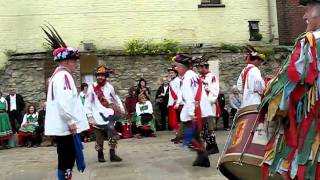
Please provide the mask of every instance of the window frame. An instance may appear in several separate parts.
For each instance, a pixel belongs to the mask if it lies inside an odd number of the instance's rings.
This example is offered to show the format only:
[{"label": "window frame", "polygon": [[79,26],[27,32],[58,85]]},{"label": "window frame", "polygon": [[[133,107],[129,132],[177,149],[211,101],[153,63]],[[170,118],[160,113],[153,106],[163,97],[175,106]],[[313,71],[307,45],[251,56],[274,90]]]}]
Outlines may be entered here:
[{"label": "window frame", "polygon": [[201,0],[201,2],[198,6],[198,8],[214,8],[225,7],[225,6],[221,1],[223,0]]}]

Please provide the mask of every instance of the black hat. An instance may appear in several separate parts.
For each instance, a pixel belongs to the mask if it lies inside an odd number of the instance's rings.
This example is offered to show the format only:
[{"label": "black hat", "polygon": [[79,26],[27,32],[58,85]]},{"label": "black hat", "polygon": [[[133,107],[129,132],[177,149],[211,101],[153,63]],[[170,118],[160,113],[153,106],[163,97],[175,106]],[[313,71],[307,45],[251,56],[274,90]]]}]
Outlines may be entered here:
[{"label": "black hat", "polygon": [[181,55],[177,55],[172,58],[173,61],[177,63],[184,64],[182,65],[188,66],[192,65],[194,63],[192,59],[192,57],[186,55],[180,54]]},{"label": "black hat", "polygon": [[301,0],[299,1],[300,5],[306,6],[309,2],[310,3],[315,2],[320,3],[320,0]]}]

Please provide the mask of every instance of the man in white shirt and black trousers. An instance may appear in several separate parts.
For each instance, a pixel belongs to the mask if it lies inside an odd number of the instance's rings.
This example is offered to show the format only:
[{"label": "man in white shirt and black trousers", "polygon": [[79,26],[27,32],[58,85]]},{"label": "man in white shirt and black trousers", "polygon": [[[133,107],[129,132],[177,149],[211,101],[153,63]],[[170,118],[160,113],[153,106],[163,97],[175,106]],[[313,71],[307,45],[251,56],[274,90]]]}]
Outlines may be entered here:
[{"label": "man in white shirt and black trousers", "polygon": [[9,87],[8,92],[9,90],[9,94],[6,98],[8,105],[8,113],[11,124],[11,125],[13,132],[17,132],[15,131],[19,128],[22,122],[22,118],[23,118],[22,112],[25,108],[25,103],[22,96],[20,94],[16,94],[15,90],[13,87]]},{"label": "man in white shirt and black trousers", "polygon": [[[72,177],[72,170],[77,158],[77,166],[79,171],[84,171],[85,167],[84,159],[82,151],[80,139],[77,134],[89,128],[88,122],[85,116],[74,80],[72,75],[76,70],[79,62],[78,61],[80,55],[78,50],[67,46],[56,32],[50,29],[51,36],[44,28],[49,40],[48,40],[54,51],[53,50],[54,61],[58,63],[58,65],[50,79],[47,94],[47,101],[44,130],[46,136],[54,136],[57,144],[58,163],[57,172],[58,180],[70,180]],[[80,161],[77,157],[82,156]]]}]

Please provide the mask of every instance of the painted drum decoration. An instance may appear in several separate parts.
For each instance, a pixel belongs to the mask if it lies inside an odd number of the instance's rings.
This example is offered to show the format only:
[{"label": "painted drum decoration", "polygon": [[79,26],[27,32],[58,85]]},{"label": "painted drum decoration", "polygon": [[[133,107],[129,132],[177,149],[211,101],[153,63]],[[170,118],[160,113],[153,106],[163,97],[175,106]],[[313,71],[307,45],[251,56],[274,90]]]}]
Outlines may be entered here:
[{"label": "painted drum decoration", "polygon": [[[264,150],[269,138],[269,136],[273,134],[273,132],[267,132],[267,125],[262,123],[258,123],[258,113],[257,106],[248,106],[240,109],[235,118],[235,127],[231,130],[230,139],[226,143],[225,147],[226,147],[225,151],[222,154],[218,166],[219,170],[229,179],[238,179],[251,180],[262,179],[261,163],[264,157]],[[282,179],[280,175],[274,177],[271,179]],[[274,127],[269,129],[274,130]]]}]

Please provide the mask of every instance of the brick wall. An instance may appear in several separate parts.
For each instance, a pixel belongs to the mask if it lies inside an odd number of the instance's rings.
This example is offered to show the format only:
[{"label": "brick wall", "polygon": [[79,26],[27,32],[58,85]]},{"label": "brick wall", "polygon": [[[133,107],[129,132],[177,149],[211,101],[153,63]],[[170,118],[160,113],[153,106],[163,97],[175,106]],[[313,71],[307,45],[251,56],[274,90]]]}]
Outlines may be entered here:
[{"label": "brick wall", "polygon": [[284,45],[288,45],[292,44],[299,34],[300,34],[305,31],[306,27],[306,25],[302,18],[304,13],[303,7],[299,7],[299,0],[277,0],[278,25],[279,39],[279,44]]}]

